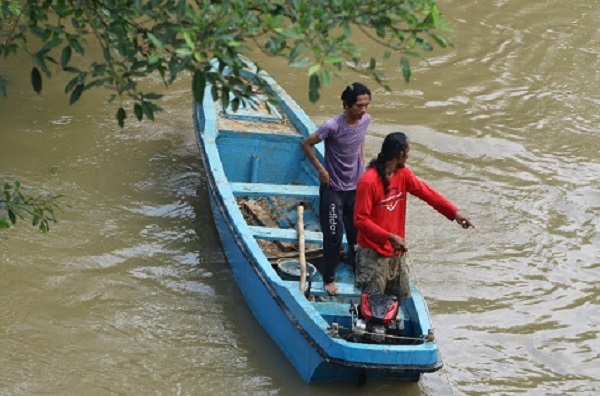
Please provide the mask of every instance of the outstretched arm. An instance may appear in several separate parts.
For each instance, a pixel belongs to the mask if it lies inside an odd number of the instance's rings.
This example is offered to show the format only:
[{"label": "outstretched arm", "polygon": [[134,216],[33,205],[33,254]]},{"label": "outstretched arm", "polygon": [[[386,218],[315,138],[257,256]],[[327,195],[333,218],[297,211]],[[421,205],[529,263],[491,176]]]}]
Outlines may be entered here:
[{"label": "outstretched arm", "polygon": [[455,216],[459,209],[440,193],[427,184],[416,176],[409,170],[407,190],[411,194],[422,200],[428,204],[441,214],[450,220],[454,220]]},{"label": "outstretched arm", "polygon": [[454,220],[465,229],[471,228],[475,228],[468,217],[459,211],[457,207],[454,205],[440,193],[428,185],[413,174],[411,174],[409,185],[409,192],[426,202],[439,212],[450,220]]}]

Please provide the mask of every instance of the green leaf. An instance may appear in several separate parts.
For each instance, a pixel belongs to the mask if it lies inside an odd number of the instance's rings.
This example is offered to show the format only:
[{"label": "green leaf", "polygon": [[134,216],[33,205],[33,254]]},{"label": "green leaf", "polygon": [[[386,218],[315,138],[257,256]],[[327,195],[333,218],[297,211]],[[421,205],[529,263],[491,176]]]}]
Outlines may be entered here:
[{"label": "green leaf", "polygon": [[433,50],[433,49],[432,45],[428,42],[421,39],[417,39],[416,43],[419,47],[420,48],[428,52]]},{"label": "green leaf", "polygon": [[135,103],[134,108],[134,113],[138,121],[142,121],[143,115],[143,111],[141,106],[139,103]]},{"label": "green leaf", "polygon": [[375,59],[376,58],[371,57],[370,60],[369,65],[369,69],[371,70],[375,70],[377,63]]},{"label": "green leaf", "polygon": [[34,91],[38,94],[41,92],[42,88],[42,77],[40,72],[38,68],[34,66],[31,72],[31,81]]},{"label": "green leaf", "polygon": [[80,80],[79,76],[75,76],[77,77],[72,78],[69,82],[65,87],[65,93],[67,93],[71,91],[76,87]]},{"label": "green leaf", "polygon": [[72,48],[69,46],[65,46],[62,51],[61,55],[61,59],[60,63],[62,68],[64,69],[68,64],[71,58],[72,52]]},{"label": "green leaf", "polygon": [[174,51],[178,54],[184,56],[188,56],[192,54],[193,52],[191,49],[183,47],[184,48],[178,48]]},{"label": "green leaf", "polygon": [[411,74],[411,70],[409,62],[407,58],[403,57],[401,59],[401,65],[403,76],[405,81],[408,82],[410,81]]},{"label": "green leaf", "polygon": [[4,219],[0,219],[0,229],[5,229],[10,228],[10,224]]},{"label": "green leaf", "polygon": [[154,100],[161,99],[164,95],[156,93],[151,92],[149,93],[144,94],[144,98],[147,99]]},{"label": "green leaf", "polygon": [[230,92],[228,88],[227,87],[223,87],[222,90],[222,94],[221,98],[222,102],[222,105],[224,109],[229,107],[229,100],[230,102],[229,92]]},{"label": "green leaf", "polygon": [[441,48],[447,48],[452,45],[451,44],[447,39],[435,33],[431,33],[431,36]]},{"label": "green leaf", "polygon": [[157,52],[153,52],[148,58],[148,62],[150,65],[158,63],[162,58],[161,54]]},{"label": "green leaf", "polygon": [[327,86],[330,84],[331,80],[331,76],[329,70],[325,69],[321,70],[320,75],[321,82],[323,86]]},{"label": "green leaf", "polygon": [[188,31],[186,31],[183,33],[184,39],[190,51],[190,54],[195,48],[195,44],[190,32]]},{"label": "green leaf", "polygon": [[45,56],[45,59],[54,64],[58,64],[58,63],[54,58],[49,56]]},{"label": "green leaf", "polygon": [[16,217],[15,212],[11,209],[9,209],[8,212],[9,219],[10,221],[13,225],[16,224]]},{"label": "green leaf", "polygon": [[148,37],[152,42],[155,47],[161,49],[165,46],[164,45],[153,33],[149,32],[147,34]]},{"label": "green leaf", "polygon": [[320,64],[315,64],[311,66],[308,71],[308,75],[311,76],[315,74],[316,72],[320,70],[321,66]]},{"label": "green leaf", "polygon": [[61,44],[62,43],[62,39],[57,39],[46,43],[42,48],[40,51],[41,53],[45,54],[55,47]]},{"label": "green leaf", "polygon": [[109,49],[105,47],[102,52],[103,54],[104,60],[109,64],[113,63],[112,62],[111,55],[110,56],[110,51]]},{"label": "green leaf", "polygon": [[78,84],[72,92],[69,100],[69,104],[71,105],[77,101],[80,97],[84,89],[84,85],[82,84]]},{"label": "green leaf", "polygon": [[33,57],[34,61],[39,68],[43,71],[46,76],[49,77],[51,76],[50,70],[46,64],[44,55],[40,52],[38,52]]},{"label": "green leaf", "polygon": [[319,92],[320,86],[320,82],[319,78],[317,74],[314,74],[310,76],[309,83],[309,100],[313,103],[317,102],[320,98],[320,94]]},{"label": "green leaf", "polygon": [[303,47],[301,44],[297,43],[291,50],[289,54],[288,61],[288,62],[292,63],[296,61],[296,59],[303,49]]},{"label": "green leaf", "polygon": [[206,86],[206,80],[205,73],[200,70],[196,70],[194,74],[192,86],[194,97],[197,103],[202,103],[204,98],[204,93]]},{"label": "green leaf", "polygon": [[329,57],[324,60],[328,63],[334,64],[339,63],[344,61],[343,57],[339,56],[332,56],[334,57]]},{"label": "green leaf", "polygon": [[432,7],[431,12],[432,17],[433,19],[433,23],[434,27],[437,27],[439,25],[440,19],[440,14],[438,6],[434,4]]},{"label": "green leaf", "polygon": [[211,90],[211,95],[214,101],[220,100],[219,99],[219,91],[217,85],[214,85],[213,83]]},{"label": "green leaf", "polygon": [[83,46],[82,46],[81,42],[83,38],[79,36],[67,34],[67,38],[71,47],[80,55],[84,55],[85,51]]},{"label": "green leaf", "polygon": [[71,73],[81,73],[81,70],[75,67],[67,66],[63,68],[63,71]]},{"label": "green leaf", "polygon": [[124,126],[124,122],[126,117],[126,113],[123,107],[120,107],[117,111],[116,116],[118,123],[118,124],[122,129]]},{"label": "green leaf", "polygon": [[235,98],[231,100],[231,106],[234,113],[237,112],[238,109],[240,104],[240,99],[236,97]]},{"label": "green leaf", "polygon": [[154,121],[154,110],[151,103],[149,102],[142,102],[142,104],[141,104],[143,112],[149,120]]},{"label": "green leaf", "polygon": [[292,63],[291,64],[292,67],[297,68],[303,68],[308,67],[311,63],[309,59],[307,58],[303,58],[299,60]]}]

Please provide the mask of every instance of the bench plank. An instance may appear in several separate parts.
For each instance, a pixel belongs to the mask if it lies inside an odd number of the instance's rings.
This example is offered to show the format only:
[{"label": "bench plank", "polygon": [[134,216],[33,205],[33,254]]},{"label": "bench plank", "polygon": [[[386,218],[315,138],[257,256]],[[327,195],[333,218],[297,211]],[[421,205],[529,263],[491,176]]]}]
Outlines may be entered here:
[{"label": "bench plank", "polygon": [[[360,297],[362,293],[352,284],[344,283],[340,282],[336,282],[338,289],[338,294],[334,297],[353,297],[357,298],[355,304],[359,302]],[[313,280],[311,288],[311,295],[322,296],[327,296],[329,295],[325,292],[323,282],[314,282]]]},{"label": "bench plank", "polygon": [[[249,227],[255,238],[260,239],[279,241],[298,242],[298,234],[296,229],[286,229],[266,227],[256,226],[249,226]],[[322,244],[323,237],[321,232],[311,231],[305,231],[305,243],[316,244]]]},{"label": "bench plank", "polygon": [[287,185],[258,183],[243,183],[233,182],[229,184],[234,195],[239,196],[281,196],[290,197],[311,198],[315,198],[319,197],[319,186],[297,185]]}]

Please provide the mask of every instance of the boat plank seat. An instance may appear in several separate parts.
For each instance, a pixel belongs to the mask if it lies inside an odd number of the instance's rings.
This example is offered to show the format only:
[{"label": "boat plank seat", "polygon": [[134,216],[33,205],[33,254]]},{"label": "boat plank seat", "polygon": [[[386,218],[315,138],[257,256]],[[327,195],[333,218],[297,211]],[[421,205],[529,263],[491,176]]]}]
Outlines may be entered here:
[{"label": "boat plank seat", "polygon": [[[355,288],[352,284],[340,282],[335,282],[338,287],[338,294],[332,298],[356,298],[356,304],[361,295],[360,289]],[[328,295],[323,288],[323,282],[319,281],[312,281],[311,286],[310,295],[315,296],[328,296]],[[293,288],[297,288],[300,281],[294,280],[289,281],[283,281],[287,286]]]},{"label": "boat plank seat", "polygon": [[[256,239],[261,239],[278,241],[297,242],[298,240],[298,234],[296,229],[287,228],[289,229],[257,226],[248,226]],[[310,231],[305,231],[305,243],[310,244],[322,244],[323,240],[322,232]]]},{"label": "boat plank seat", "polygon": [[[356,299],[355,303],[357,303],[362,293],[352,284],[340,282],[336,282],[338,289],[338,294],[333,297],[355,297]],[[328,296],[327,292],[325,292],[323,282],[312,282],[311,286],[311,290],[310,294],[317,296]]]},{"label": "boat plank seat", "polygon": [[312,198],[319,198],[319,186],[299,185],[271,184],[263,183],[245,183],[233,182],[229,184],[234,195],[239,196],[278,196],[289,197]]},{"label": "boat plank seat", "polygon": [[[298,242],[298,234],[296,229],[286,228],[278,228],[258,226],[249,226],[248,227],[256,239],[260,239],[277,241]],[[305,244],[317,244],[321,245],[323,242],[323,236],[321,231],[311,231],[305,230]],[[343,243],[347,243],[345,234],[343,238]]]},{"label": "boat plank seat", "polygon": [[[350,306],[349,302],[325,301],[311,301],[311,305],[314,307],[318,314],[322,316],[325,321],[329,324],[336,323],[348,329],[352,328],[352,318],[349,311]],[[358,301],[354,301],[355,305]]]}]

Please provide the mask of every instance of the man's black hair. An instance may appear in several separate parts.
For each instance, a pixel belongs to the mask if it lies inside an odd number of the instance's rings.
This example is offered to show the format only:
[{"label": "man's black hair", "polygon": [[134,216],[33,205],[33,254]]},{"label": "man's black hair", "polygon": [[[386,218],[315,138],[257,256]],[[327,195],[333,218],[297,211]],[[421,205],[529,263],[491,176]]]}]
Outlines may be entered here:
[{"label": "man's black hair", "polygon": [[358,96],[366,94],[370,97],[368,98],[371,99],[371,92],[368,87],[363,84],[358,82],[354,82],[346,87],[346,89],[342,92],[341,97],[345,108],[353,106],[356,102]]}]

